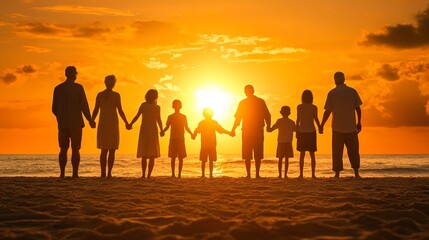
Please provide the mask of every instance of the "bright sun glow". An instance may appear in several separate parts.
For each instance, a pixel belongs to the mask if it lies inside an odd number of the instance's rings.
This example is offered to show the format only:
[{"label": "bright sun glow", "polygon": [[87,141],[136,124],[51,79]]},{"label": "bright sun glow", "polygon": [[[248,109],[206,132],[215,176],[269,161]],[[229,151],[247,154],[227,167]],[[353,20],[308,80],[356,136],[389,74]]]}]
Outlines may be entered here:
[{"label": "bright sun glow", "polygon": [[227,92],[222,89],[215,87],[206,87],[208,88],[203,88],[195,91],[196,99],[196,107],[198,112],[202,114],[203,109],[207,107],[211,107],[214,113],[213,118],[217,120],[223,120],[227,118],[232,118],[234,113],[235,105],[234,107],[235,101],[235,96]]}]

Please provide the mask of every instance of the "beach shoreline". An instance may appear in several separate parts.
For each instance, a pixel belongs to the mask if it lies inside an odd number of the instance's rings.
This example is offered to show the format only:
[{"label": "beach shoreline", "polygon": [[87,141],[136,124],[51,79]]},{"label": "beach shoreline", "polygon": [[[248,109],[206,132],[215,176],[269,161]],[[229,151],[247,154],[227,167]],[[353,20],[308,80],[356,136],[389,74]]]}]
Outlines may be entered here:
[{"label": "beach shoreline", "polygon": [[127,178],[100,179],[95,177],[67,178],[63,180],[55,177],[0,177],[0,236],[5,239],[59,239],[202,239],[333,239],[399,239],[403,238],[424,239],[429,237],[429,205],[427,201],[429,194],[429,178],[424,177],[410,178],[393,177],[389,178],[366,178],[358,179],[350,178],[286,179],[268,178],[254,179],[223,177],[213,179],[156,177],[151,179]]}]

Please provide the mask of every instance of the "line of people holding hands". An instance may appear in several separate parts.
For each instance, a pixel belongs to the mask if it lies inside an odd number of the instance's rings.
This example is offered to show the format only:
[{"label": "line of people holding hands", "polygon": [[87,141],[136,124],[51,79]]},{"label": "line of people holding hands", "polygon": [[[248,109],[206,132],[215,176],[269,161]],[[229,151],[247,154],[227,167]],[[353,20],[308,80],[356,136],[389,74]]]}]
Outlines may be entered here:
[{"label": "line of people holding hands", "polygon": [[[97,132],[97,148],[101,149],[100,158],[101,178],[112,177],[112,170],[115,159],[115,152],[119,146],[119,122],[118,113],[126,125],[126,129],[131,130],[135,122],[141,117],[141,123],[137,151],[137,158],[141,158],[142,178],[150,178],[155,164],[155,159],[160,157],[159,136],[163,137],[170,129],[170,138],[167,156],[171,158],[171,167],[172,177],[176,177],[175,170],[176,157],[178,161],[178,173],[177,177],[181,178],[183,159],[187,157],[185,142],[185,130],[194,140],[199,133],[201,137],[201,147],[200,154],[202,177],[205,177],[205,165],[209,161],[209,177],[213,178],[213,164],[217,159],[216,144],[216,133],[228,134],[234,138],[236,128],[241,125],[242,131],[242,157],[246,165],[247,178],[251,178],[251,160],[255,159],[256,178],[260,177],[261,162],[264,157],[264,131],[271,132],[278,129],[278,142],[276,156],[279,160],[278,165],[279,178],[287,178],[289,159],[294,156],[292,144],[293,132],[296,132],[297,144],[297,149],[300,153],[300,178],[304,177],[303,172],[305,152],[309,151],[311,159],[312,177],[315,178],[316,161],[315,154],[317,150],[316,130],[315,123],[319,133],[323,133],[323,127],[333,111],[333,169],[337,178],[342,168],[342,152],[345,144],[352,167],[355,171],[355,177],[360,177],[358,172],[360,161],[357,134],[361,129],[361,116],[360,109],[361,101],[356,91],[352,88],[345,86],[343,73],[337,72],[334,78],[337,86],[328,94],[322,123],[318,118],[318,109],[313,103],[313,96],[311,90],[305,90],[302,94],[302,102],[297,108],[297,119],[296,123],[289,118],[291,111],[290,106],[283,106],[280,111],[282,117],[271,126],[271,115],[264,100],[254,95],[254,87],[247,84],[244,89],[246,96],[239,104],[235,116],[234,124],[231,131],[224,129],[216,120],[212,119],[213,111],[209,107],[203,110],[204,119],[200,121],[196,129],[192,132],[188,125],[186,116],[181,113],[182,103],[177,99],[172,102],[173,113],[167,117],[165,129],[161,120],[160,107],[157,103],[158,93],[155,89],[149,89],[145,95],[145,101],[140,106],[134,118],[129,123],[122,109],[120,93],[113,91],[116,81],[115,75],[109,75],[105,77],[106,89],[97,95],[94,109],[91,116],[83,87],[75,82],[78,73],[74,66],[70,66],[65,69],[66,80],[55,88],[52,109],[58,123],[58,137],[60,149],[59,160],[61,178],[65,178],[65,168],[67,161],[67,152],[71,141],[72,153],[73,177],[77,178],[80,159],[79,152],[84,124],[82,114],[88,121],[92,128],[96,128],[95,119],[99,116]],[[351,132],[336,131],[336,128],[350,127],[351,123],[355,125]],[[285,162],[284,174],[282,175],[283,158]],[[356,111],[358,119],[357,125],[354,111]]]}]

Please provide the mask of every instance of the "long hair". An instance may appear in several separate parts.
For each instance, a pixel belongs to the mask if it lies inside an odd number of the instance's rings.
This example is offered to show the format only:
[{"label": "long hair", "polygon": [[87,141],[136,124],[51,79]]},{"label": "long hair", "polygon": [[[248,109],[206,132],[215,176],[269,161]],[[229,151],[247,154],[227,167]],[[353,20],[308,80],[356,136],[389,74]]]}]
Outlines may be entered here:
[{"label": "long hair", "polygon": [[158,98],[158,91],[155,89],[150,89],[150,91],[149,89],[145,95],[145,98],[146,102],[151,103],[155,103]]},{"label": "long hair", "polygon": [[311,91],[309,90],[304,90],[302,94],[302,98],[301,99],[302,103],[308,103],[312,104],[313,102],[313,95]]}]

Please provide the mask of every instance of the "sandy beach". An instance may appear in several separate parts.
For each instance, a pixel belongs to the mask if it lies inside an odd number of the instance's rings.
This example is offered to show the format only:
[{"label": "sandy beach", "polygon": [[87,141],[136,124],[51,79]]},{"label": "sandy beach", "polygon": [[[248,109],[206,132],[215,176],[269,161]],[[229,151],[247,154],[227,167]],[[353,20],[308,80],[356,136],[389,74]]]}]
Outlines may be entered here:
[{"label": "sandy beach", "polygon": [[149,179],[125,178],[104,179],[92,178],[74,179],[6,177],[0,179],[0,235],[2,239],[216,239],[402,239],[429,239],[429,178],[372,178],[354,179],[350,178],[334,179],[279,179],[271,178],[255,179],[233,178],[202,179],[198,178],[173,179],[165,177]]}]

